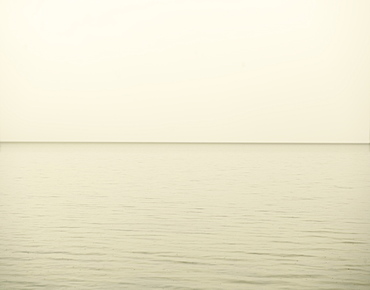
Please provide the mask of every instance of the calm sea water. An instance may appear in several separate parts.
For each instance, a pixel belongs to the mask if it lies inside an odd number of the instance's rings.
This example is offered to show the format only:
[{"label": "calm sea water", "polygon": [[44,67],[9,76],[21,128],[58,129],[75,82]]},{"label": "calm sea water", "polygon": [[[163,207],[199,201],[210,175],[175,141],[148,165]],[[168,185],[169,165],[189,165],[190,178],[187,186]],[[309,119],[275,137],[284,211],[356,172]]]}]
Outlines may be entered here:
[{"label": "calm sea water", "polygon": [[0,155],[0,289],[162,289],[359,289],[370,290],[370,146],[356,145],[275,145],[97,144],[57,144],[2,144]]}]

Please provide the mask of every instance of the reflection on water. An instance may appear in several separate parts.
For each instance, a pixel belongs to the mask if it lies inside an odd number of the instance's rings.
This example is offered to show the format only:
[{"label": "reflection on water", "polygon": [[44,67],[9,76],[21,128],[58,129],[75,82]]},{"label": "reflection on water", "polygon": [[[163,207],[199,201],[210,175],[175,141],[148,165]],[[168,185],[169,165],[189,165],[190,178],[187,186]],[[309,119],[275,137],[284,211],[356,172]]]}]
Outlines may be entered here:
[{"label": "reflection on water", "polygon": [[370,289],[370,155],[367,145],[282,145],[90,144],[3,144],[0,154],[0,289],[193,289]]}]

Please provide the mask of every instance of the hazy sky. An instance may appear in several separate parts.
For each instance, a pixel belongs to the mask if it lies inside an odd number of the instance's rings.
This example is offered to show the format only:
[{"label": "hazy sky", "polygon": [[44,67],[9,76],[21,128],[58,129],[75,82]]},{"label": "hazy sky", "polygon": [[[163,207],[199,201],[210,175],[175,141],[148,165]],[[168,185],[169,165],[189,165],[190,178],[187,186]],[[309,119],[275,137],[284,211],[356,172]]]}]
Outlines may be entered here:
[{"label": "hazy sky", "polygon": [[216,142],[368,142],[370,117],[370,0],[360,0],[152,0],[0,0],[0,140],[5,141],[153,141]]}]

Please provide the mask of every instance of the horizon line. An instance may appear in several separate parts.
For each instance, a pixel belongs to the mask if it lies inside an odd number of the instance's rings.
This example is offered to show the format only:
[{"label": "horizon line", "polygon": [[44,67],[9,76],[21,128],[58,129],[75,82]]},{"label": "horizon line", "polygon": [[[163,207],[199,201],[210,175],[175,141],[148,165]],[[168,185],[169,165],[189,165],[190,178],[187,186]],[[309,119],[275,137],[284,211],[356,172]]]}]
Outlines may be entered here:
[{"label": "horizon line", "polygon": [[217,145],[218,144],[241,145],[249,145],[247,144],[254,145],[287,145],[370,145],[370,143],[360,142],[187,142],[165,141],[0,141],[0,144],[4,143],[50,143],[79,144],[195,144],[213,144]]}]

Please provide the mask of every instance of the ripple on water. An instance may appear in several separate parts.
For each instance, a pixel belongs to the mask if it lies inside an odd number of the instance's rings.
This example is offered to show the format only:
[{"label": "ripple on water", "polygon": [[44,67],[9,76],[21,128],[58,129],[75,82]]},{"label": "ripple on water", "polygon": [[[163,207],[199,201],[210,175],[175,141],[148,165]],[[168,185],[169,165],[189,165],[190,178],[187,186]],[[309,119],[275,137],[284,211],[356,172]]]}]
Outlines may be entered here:
[{"label": "ripple on water", "polygon": [[370,192],[370,166],[368,154],[356,147],[307,146],[286,148],[281,146],[223,145],[99,145],[89,144],[65,145],[9,144],[2,146],[0,160],[0,182],[1,201],[0,222],[0,288],[9,290],[38,289],[223,289],[320,289],[324,290],[370,289],[370,233],[367,219],[370,199],[363,191]]}]

